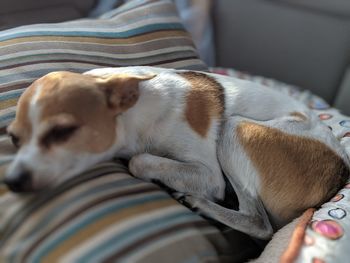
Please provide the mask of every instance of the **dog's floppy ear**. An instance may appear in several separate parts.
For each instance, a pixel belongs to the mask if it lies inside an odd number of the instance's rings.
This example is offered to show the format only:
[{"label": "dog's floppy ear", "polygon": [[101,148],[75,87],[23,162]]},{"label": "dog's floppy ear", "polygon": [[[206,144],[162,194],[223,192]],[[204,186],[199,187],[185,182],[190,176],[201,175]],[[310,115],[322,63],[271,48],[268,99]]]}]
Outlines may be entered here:
[{"label": "dog's floppy ear", "polygon": [[113,110],[116,115],[128,109],[134,105],[137,101],[139,97],[139,82],[151,79],[155,77],[155,75],[151,75],[141,76],[122,74],[114,75],[108,77],[99,79],[98,83],[101,89],[104,93],[106,97],[108,107]]}]

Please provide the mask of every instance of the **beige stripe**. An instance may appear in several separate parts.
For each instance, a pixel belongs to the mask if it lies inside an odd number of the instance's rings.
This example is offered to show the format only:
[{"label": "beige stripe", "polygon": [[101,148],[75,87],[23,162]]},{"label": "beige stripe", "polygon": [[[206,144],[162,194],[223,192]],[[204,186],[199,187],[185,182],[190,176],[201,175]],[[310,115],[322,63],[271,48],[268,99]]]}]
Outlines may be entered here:
[{"label": "beige stripe", "polygon": [[192,66],[200,67],[198,66],[202,65],[204,68],[205,66],[201,60],[197,59],[188,59],[190,60],[185,60],[168,63],[161,63],[157,64],[158,67],[171,68],[182,68],[180,69],[186,68]]},{"label": "beige stripe", "polygon": [[171,36],[174,37],[174,36],[178,37],[181,36],[185,37],[189,37],[188,33],[182,30],[165,30],[167,31],[162,31],[150,33],[128,38],[103,38],[81,37],[74,37],[68,36],[70,37],[56,36],[38,36],[17,38],[5,41],[0,42],[0,47],[5,46],[21,43],[40,42],[50,41],[69,42],[95,43],[98,44],[131,44],[135,43],[148,41]]},{"label": "beige stripe", "polygon": [[[140,59],[143,57],[148,57],[164,53],[178,52],[183,51],[190,51],[195,52],[195,48],[190,46],[175,46],[171,47],[167,47],[154,50],[150,51],[133,53],[127,54],[114,54],[107,52],[101,52],[81,50],[76,50],[69,52],[65,49],[56,49],[40,50],[36,50],[35,55],[55,53],[60,53],[65,55],[70,53],[76,55],[82,55],[95,56],[111,58],[118,59]],[[33,51],[24,51],[18,52],[14,55],[14,54],[5,55],[0,58],[4,59],[10,58],[14,59],[17,57],[33,55]]]},{"label": "beige stripe", "polygon": [[[124,44],[105,44],[74,42],[45,41],[38,42],[22,43],[16,44],[6,47],[0,48],[0,58],[10,53],[15,53],[19,50],[27,50],[28,45],[30,45],[31,50],[34,55],[38,49],[38,51],[45,49],[44,50],[62,49],[67,50],[67,53],[71,53],[72,50],[83,50],[87,52],[92,51],[99,51],[103,50],[104,53],[119,54],[126,54],[138,52],[152,51],[166,47],[175,46],[188,46],[193,47],[193,43],[191,39],[183,37],[172,37],[168,36],[170,37],[160,38],[138,43]],[[21,63],[21,61],[17,61],[14,56],[14,58],[2,62],[3,69],[8,65],[12,65],[15,63]],[[26,57],[25,60],[29,60]]]},{"label": "beige stripe", "polygon": [[172,199],[168,199],[164,200],[156,201],[146,204],[142,204],[120,211],[116,211],[116,212],[97,221],[87,227],[76,233],[69,239],[66,240],[53,250],[45,257],[43,258],[43,262],[53,262],[61,256],[66,254],[67,252],[75,249],[75,247],[85,240],[87,240],[95,235],[107,227],[113,225],[117,225],[121,222],[141,214],[142,213],[149,213],[152,211],[157,210],[161,208],[166,207],[177,205],[176,201]]},{"label": "beige stripe", "polygon": [[0,110],[1,110],[14,106],[16,106],[18,99],[18,98],[14,99],[11,99],[0,102]]}]

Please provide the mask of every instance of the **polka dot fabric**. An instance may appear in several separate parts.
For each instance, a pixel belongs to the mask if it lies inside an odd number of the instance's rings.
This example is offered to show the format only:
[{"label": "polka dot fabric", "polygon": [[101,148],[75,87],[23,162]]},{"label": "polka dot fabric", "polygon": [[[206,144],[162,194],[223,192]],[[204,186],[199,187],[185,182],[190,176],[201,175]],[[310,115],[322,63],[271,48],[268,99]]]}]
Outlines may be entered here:
[{"label": "polka dot fabric", "polygon": [[[348,254],[350,247],[350,180],[343,189],[327,203],[323,204],[321,208],[315,212],[306,230],[303,244],[296,262],[309,263],[325,263],[350,262]],[[211,72],[249,80],[262,84],[269,88],[278,90],[299,100],[308,105],[329,128],[344,147],[349,157],[350,155],[350,117],[343,115],[337,110],[331,107],[322,99],[314,95],[308,91],[302,91],[297,87],[274,80],[250,75],[232,69],[218,68],[211,68]]]}]

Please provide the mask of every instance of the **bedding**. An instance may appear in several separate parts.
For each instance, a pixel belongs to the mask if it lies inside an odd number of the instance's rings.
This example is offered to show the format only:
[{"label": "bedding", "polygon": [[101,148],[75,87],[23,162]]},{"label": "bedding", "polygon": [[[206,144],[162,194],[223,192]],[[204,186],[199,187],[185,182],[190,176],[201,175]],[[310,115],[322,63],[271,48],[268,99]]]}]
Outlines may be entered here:
[{"label": "bedding", "polygon": [[151,65],[165,67],[186,69],[207,70],[205,64],[198,58],[196,50],[190,36],[184,28],[177,14],[176,8],[170,0],[133,0],[95,19],[84,19],[67,22],[51,24],[38,24],[18,27],[0,32],[0,134],[4,134],[6,125],[13,119],[17,100],[25,88],[34,80],[52,71],[66,70],[80,73],[95,68],[104,67],[140,65]]},{"label": "bedding", "polygon": [[[293,261],[288,262],[312,263],[337,262],[348,262],[348,250],[350,242],[350,179],[341,191],[328,202],[322,205],[313,215],[303,234],[302,244],[298,244],[299,250],[293,257]],[[248,74],[231,69],[221,68],[211,68],[211,71],[220,74],[231,76],[256,82],[262,84],[268,88],[276,89],[297,99],[309,106],[332,131],[334,135],[345,149],[349,157],[350,155],[350,117],[341,114],[338,110],[333,108],[320,98],[307,91],[302,91],[298,88],[275,80]]]}]

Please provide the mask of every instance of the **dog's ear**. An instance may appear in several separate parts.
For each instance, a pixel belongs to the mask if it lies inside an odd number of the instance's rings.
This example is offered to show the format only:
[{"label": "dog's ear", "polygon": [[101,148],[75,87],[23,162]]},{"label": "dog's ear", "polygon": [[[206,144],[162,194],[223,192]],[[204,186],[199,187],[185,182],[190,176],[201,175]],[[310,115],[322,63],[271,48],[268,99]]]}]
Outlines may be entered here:
[{"label": "dog's ear", "polygon": [[151,79],[155,77],[155,75],[139,76],[119,74],[98,80],[98,84],[104,93],[106,97],[107,105],[116,115],[128,109],[134,105],[137,101],[139,97],[139,82]]}]

